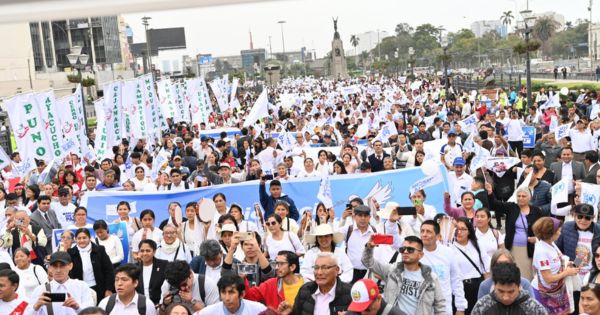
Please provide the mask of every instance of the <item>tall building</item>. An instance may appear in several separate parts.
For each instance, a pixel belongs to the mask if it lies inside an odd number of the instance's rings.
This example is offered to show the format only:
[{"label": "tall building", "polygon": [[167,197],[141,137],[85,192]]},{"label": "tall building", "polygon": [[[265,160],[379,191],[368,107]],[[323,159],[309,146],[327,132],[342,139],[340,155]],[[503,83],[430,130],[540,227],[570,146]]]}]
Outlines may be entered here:
[{"label": "tall building", "polygon": [[240,53],[242,60],[242,67],[247,73],[251,73],[260,72],[262,68],[265,64],[266,56],[266,51],[263,47],[259,49],[242,50]]},{"label": "tall building", "polygon": [[350,35],[343,39],[346,48],[345,53],[346,56],[351,56],[360,55],[364,51],[368,52],[375,48],[379,42],[391,35],[386,31],[376,31],[370,31],[356,35],[359,41],[356,49],[351,45],[350,40]]},{"label": "tall building", "polygon": [[592,25],[591,34],[591,45],[589,45],[589,49],[590,49],[589,53],[592,57],[592,65],[596,65],[600,59],[600,24],[594,24]]},{"label": "tall building", "polygon": [[499,20],[485,20],[487,21],[481,20],[483,21],[476,21],[471,24],[471,31],[474,33],[476,37],[481,37],[485,34],[490,31],[495,31],[502,37],[507,36],[507,29],[503,23]]},{"label": "tall building", "polygon": [[94,67],[95,70],[103,70],[109,68],[113,64],[123,62],[123,52],[121,48],[122,38],[120,25],[122,24],[118,16],[108,16],[104,17],[94,17],[66,20],[33,22],[29,23],[35,71],[61,71],[67,67],[71,67],[67,57],[72,47],[77,46],[83,47],[81,53],[89,56],[88,65]]}]

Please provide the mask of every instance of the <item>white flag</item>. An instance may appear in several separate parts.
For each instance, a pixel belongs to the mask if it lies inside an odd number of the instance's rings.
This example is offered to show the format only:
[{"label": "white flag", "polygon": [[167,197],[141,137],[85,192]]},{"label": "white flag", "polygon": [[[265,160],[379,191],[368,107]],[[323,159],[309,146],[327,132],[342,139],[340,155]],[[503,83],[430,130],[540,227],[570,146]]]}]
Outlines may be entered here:
[{"label": "white flag", "polygon": [[565,177],[558,182],[554,185],[551,187],[552,201],[551,199],[552,204],[556,204],[561,203],[568,202],[568,181]]},{"label": "white flag", "polygon": [[73,94],[75,98],[75,108],[77,112],[77,118],[79,122],[78,126],[81,126],[78,131],[79,132],[80,148],[81,152],[85,157],[90,150],[88,146],[89,142],[86,129],[87,123],[85,120],[85,113],[84,115],[85,108],[85,104],[83,99],[81,90],[82,88],[81,84],[78,84],[75,93]]},{"label": "white flag", "polygon": [[550,132],[554,132],[558,127],[558,119],[556,115],[552,115],[550,121],[549,130]]},{"label": "white flag", "polygon": [[250,112],[246,118],[243,127],[247,127],[255,124],[257,120],[268,116],[268,103],[267,90],[265,87],[260,95],[257,99]]},{"label": "white flag", "polygon": [[491,158],[486,161],[486,168],[493,171],[498,177],[502,177],[508,169],[513,168],[511,167],[520,162],[519,158],[509,157],[497,157],[495,158]]},{"label": "white flag", "polygon": [[172,84],[170,80],[162,80],[157,82],[158,94],[161,108],[166,118],[171,118],[175,117],[176,105],[175,107],[176,101],[173,92],[173,88]]},{"label": "white flag", "polygon": [[50,149],[50,140],[46,133],[37,101],[35,95],[30,93],[15,96],[5,101],[4,105],[7,110],[12,129],[14,133],[18,149],[22,156],[49,161],[53,158]]},{"label": "white flag", "polygon": [[104,85],[104,99],[105,125],[107,132],[107,137],[109,148],[120,143],[122,138],[124,138],[122,126],[122,117],[121,113],[122,105],[122,81],[114,81]]},{"label": "white flag", "polygon": [[112,112],[110,109],[105,107],[105,100],[106,99],[102,98],[95,101],[94,104],[96,112],[97,121],[96,132],[97,137],[96,138],[95,147],[96,157],[100,160],[107,158],[112,158],[112,151],[109,150],[109,142],[108,125],[109,123],[106,118],[107,114]]},{"label": "white flag", "polygon": [[124,82],[123,91],[123,100],[126,104],[131,122],[130,135],[131,139],[143,139],[148,137],[148,130],[143,93],[143,81],[139,80],[132,80]]},{"label": "white flag", "polygon": [[581,198],[580,196],[581,203],[588,204],[594,207],[594,214],[598,213],[598,204],[600,200],[600,185],[585,183],[580,183],[581,187]]},{"label": "white flag", "polygon": [[159,107],[154,103],[157,101],[152,74],[149,73],[145,75],[138,78],[141,83],[143,90],[143,107],[145,111],[146,123],[148,136],[153,136],[160,139],[161,137],[161,132],[160,111],[155,110]]},{"label": "white flag", "polygon": [[471,161],[471,165],[470,169],[475,170],[480,168],[486,166],[487,161],[491,156],[490,152],[486,149],[475,143],[473,143],[475,150],[473,151],[475,154]]},{"label": "white flag", "polygon": [[559,126],[554,130],[556,139],[557,141],[569,135],[570,125],[571,124],[564,124]]},{"label": "white flag", "polygon": [[236,108],[236,106],[239,106],[239,100],[238,102],[236,97],[237,93],[237,89],[239,84],[239,79],[237,78],[233,78],[233,82],[232,82],[229,100],[230,108]]},{"label": "white flag", "polygon": [[443,180],[442,172],[437,172],[435,175],[429,176],[422,179],[418,181],[411,185],[409,190],[411,194],[411,195],[418,191],[422,190],[428,187],[441,183]]},{"label": "white flag", "polygon": [[50,143],[50,149],[52,158],[57,158],[62,156],[62,152],[61,148],[63,144],[63,136],[59,117],[57,112],[55,96],[53,90],[48,91],[36,94],[36,99],[40,110],[42,123],[43,122],[45,131]]},{"label": "white flag", "polygon": [[12,161],[5,151],[1,146],[0,149],[0,169],[2,169],[12,163]]},{"label": "white flag", "polygon": [[80,129],[85,128],[80,125],[80,120],[78,119],[78,115],[76,96],[73,94],[64,97],[57,100],[57,114],[59,118],[64,139],[67,140],[74,140],[74,146],[70,150],[71,153],[75,153],[79,155],[83,154],[81,147],[82,142]]},{"label": "white flag", "polygon": [[225,90],[224,92],[222,85],[222,81],[216,80],[214,80],[214,81],[210,83],[210,86],[216,99],[219,106],[220,111],[222,112],[226,111],[229,107],[227,102],[226,101],[226,96],[224,100],[224,97],[222,96],[227,95]]},{"label": "white flag", "polygon": [[517,188],[514,192],[512,196],[508,199],[508,202],[511,202],[516,203],[517,201],[517,191],[522,188],[528,188],[531,181],[531,179],[533,175],[533,170],[530,170],[529,174],[527,176],[524,180]]},{"label": "white flag", "polygon": [[328,171],[323,171],[318,194],[317,195],[318,200],[322,202],[327,210],[333,207],[332,194],[331,185],[329,176]]}]

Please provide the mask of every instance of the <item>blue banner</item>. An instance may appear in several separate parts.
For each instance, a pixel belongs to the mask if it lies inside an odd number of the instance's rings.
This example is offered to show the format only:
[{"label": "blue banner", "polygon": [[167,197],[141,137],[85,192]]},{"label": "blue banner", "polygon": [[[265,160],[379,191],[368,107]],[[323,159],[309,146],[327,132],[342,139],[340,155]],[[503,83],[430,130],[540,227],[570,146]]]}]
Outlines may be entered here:
[{"label": "blue banner", "polygon": [[[197,202],[202,198],[212,198],[218,191],[226,195],[227,204],[236,203],[245,208],[244,215],[247,220],[256,221],[256,216],[253,210],[253,204],[259,202],[259,181],[253,181],[236,184],[211,186],[179,192],[160,191],[156,192],[95,191],[86,193],[82,204],[88,208],[88,218],[94,220],[103,219],[109,222],[117,218],[115,208],[120,201],[126,201],[132,204],[131,216],[137,217],[142,210],[151,209],[156,213],[156,224],[168,218],[168,213],[167,209],[169,202],[178,201],[184,210],[187,203],[193,201]],[[415,168],[396,170],[367,174],[352,174],[330,177],[332,199],[337,217],[341,216],[346,204],[355,197],[359,197],[363,199],[374,198],[384,207],[386,202],[393,201],[405,206],[410,206],[409,193],[412,184],[426,177],[420,167]],[[293,199],[299,211],[304,207],[314,208],[318,202],[317,195],[320,184],[320,177],[282,181],[283,192]],[[438,212],[443,212],[443,193],[448,190],[446,169],[442,166],[438,165],[443,176],[443,181],[425,189],[427,196],[425,203],[434,206]]]},{"label": "blue banner", "polygon": [[535,127],[531,126],[526,126],[522,128],[524,134],[523,139],[523,147],[527,149],[530,149],[535,147],[536,137],[536,131]]},{"label": "blue banner", "polygon": [[[127,226],[125,222],[118,223],[114,223],[108,224],[108,233],[112,235],[116,235],[121,241],[123,248],[124,256],[123,263],[128,262],[129,248],[129,242],[128,237]],[[53,252],[56,251],[60,244],[61,236],[66,229],[54,229],[52,237],[52,244]],[[92,228],[88,228],[91,234],[92,242],[94,242],[95,232]],[[74,237],[73,244],[76,244],[75,235],[76,229],[70,229],[73,233]],[[103,218],[97,218],[93,221],[102,219]]]}]

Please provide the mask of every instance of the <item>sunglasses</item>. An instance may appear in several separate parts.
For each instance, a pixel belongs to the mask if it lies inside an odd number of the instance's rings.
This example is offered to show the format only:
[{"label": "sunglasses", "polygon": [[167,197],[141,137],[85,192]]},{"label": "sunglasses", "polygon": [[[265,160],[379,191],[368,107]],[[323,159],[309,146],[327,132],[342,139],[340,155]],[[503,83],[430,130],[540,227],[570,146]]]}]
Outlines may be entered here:
[{"label": "sunglasses", "polygon": [[398,251],[401,253],[408,252],[406,253],[412,254],[416,251],[420,251],[420,250],[413,247],[408,247],[409,246],[405,247],[400,247]]},{"label": "sunglasses", "polygon": [[594,253],[594,258],[600,258],[600,253]]},{"label": "sunglasses", "polygon": [[592,216],[582,215],[577,215],[577,219],[582,220],[590,221],[592,220]]},{"label": "sunglasses", "polygon": [[274,225],[279,224],[275,221],[272,221],[264,223],[268,226],[276,226]]}]

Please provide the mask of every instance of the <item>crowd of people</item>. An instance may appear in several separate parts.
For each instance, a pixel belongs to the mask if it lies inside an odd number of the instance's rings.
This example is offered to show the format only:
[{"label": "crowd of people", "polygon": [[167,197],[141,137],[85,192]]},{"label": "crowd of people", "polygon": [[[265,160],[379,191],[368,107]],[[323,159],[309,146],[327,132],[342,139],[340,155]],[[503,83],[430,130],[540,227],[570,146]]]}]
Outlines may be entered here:
[{"label": "crowd of people", "polygon": [[[557,98],[558,91],[535,91],[533,104],[527,104],[525,91],[514,88],[489,96],[451,88],[447,91],[437,77],[410,79],[373,77],[348,80],[287,79],[268,91],[269,115],[247,128],[242,126],[258,94],[242,88],[236,94],[242,107],[211,115],[207,124],[171,121],[160,139],[123,139],[113,147],[114,158],[97,161],[71,154],[47,176],[42,176],[48,161],[36,160],[37,168],[22,178],[16,170],[23,158],[17,151],[11,154],[12,163],[1,171],[0,204],[3,234],[0,244],[0,314],[164,315],[209,314],[600,314],[600,230],[597,199],[582,198],[582,184],[600,184],[599,144],[600,128],[600,96],[593,90],[572,91]],[[282,183],[292,184],[299,178],[378,172],[422,166],[430,159],[447,167],[448,187],[440,210],[427,203],[426,189],[408,193],[414,213],[405,214],[398,200],[352,197],[339,217],[315,196],[304,196],[315,201],[315,208],[300,208],[282,189]],[[253,180],[258,184],[247,191],[259,204],[257,221],[246,220],[242,206],[228,201],[228,196],[220,192],[214,194],[215,214],[212,220],[201,219],[199,202],[171,202],[166,209],[145,209],[133,216],[131,204],[124,200],[117,205],[115,222],[87,220],[88,210],[80,202],[91,191],[181,191],[216,185],[232,185]],[[124,247],[118,236],[109,233],[108,224],[125,222],[130,242]],[[518,158],[520,162],[507,166],[475,163],[482,155],[488,158]],[[568,201],[553,202],[552,185],[567,183]],[[524,141],[523,127],[534,127],[537,141],[528,149]],[[272,134],[291,133],[296,141],[285,147]],[[225,129],[240,128],[235,135],[206,136],[207,132]],[[555,128],[569,123],[565,137],[556,138]],[[157,166],[152,160],[165,155],[168,161]],[[164,222],[155,222],[158,213],[169,213]],[[382,136],[381,129],[393,126],[393,133]],[[318,147],[317,157],[309,157],[308,149]],[[56,241],[53,229],[66,229]],[[442,144],[432,155],[430,145],[434,142]],[[92,148],[96,134],[90,130],[89,138]]]}]

